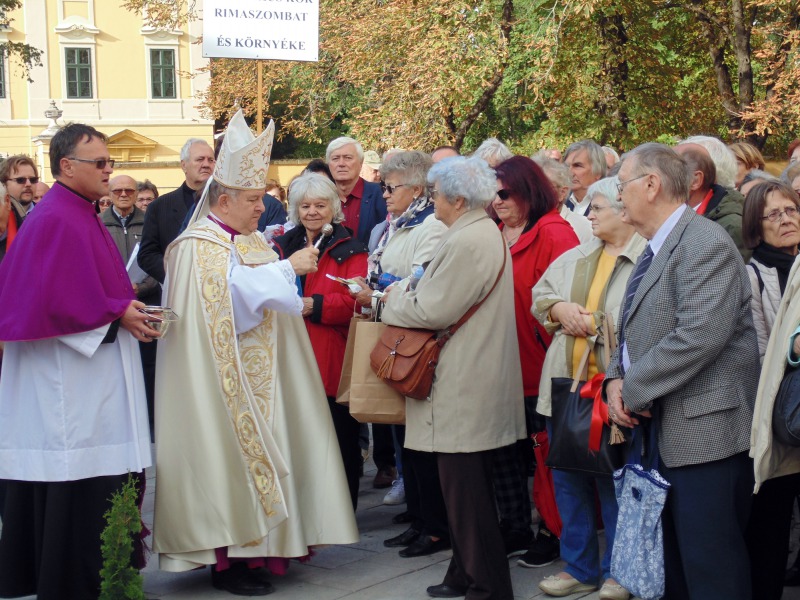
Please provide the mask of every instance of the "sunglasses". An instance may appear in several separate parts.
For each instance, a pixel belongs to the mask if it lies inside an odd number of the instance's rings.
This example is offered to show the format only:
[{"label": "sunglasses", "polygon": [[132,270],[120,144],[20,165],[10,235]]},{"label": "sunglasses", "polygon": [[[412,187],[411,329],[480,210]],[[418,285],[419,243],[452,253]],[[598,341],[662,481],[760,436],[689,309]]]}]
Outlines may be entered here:
[{"label": "sunglasses", "polygon": [[511,194],[508,190],[504,189],[501,189],[496,192],[496,194],[499,199],[504,201],[509,199],[511,195]]},{"label": "sunglasses", "polygon": [[6,181],[13,181],[19,185],[23,185],[27,182],[30,182],[30,184],[34,185],[38,183],[39,179],[38,177],[16,177],[14,178],[10,178]]},{"label": "sunglasses", "polygon": [[121,195],[123,192],[130,196],[134,195],[136,191],[135,189],[127,188],[120,188],[122,189],[117,189],[111,190],[111,193],[115,195]]},{"label": "sunglasses", "polygon": [[98,202],[99,206],[111,206],[112,204],[113,203],[109,200],[99,200]]},{"label": "sunglasses", "polygon": [[73,160],[78,162],[89,163],[94,164],[96,168],[101,170],[105,168],[107,164],[113,168],[115,163],[115,159],[85,159],[74,157],[68,157],[67,156],[68,160]]},{"label": "sunglasses", "polygon": [[403,184],[391,185],[381,182],[381,187],[382,191],[387,192],[391,195],[395,192],[396,189],[402,187],[407,186],[407,184]]}]

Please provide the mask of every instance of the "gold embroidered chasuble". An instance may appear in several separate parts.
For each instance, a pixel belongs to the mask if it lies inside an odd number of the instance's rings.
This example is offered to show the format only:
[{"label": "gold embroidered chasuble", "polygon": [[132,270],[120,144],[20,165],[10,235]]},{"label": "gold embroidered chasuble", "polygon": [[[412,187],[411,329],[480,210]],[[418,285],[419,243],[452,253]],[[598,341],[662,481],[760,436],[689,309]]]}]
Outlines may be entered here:
[{"label": "gold embroidered chasuble", "polygon": [[278,260],[261,235],[237,236],[233,246],[229,234],[210,220],[202,219],[189,227],[167,250],[166,262],[168,277],[163,303],[172,307],[180,317],[159,345],[156,388],[157,484],[153,548],[160,553],[160,568],[177,572],[216,562],[214,548],[227,547],[229,557],[265,556],[294,557],[306,556],[311,545],[357,542],[358,537],[338,447],[322,383],[302,318],[266,309],[261,324],[237,336],[227,277],[233,251],[238,264],[255,267]]}]

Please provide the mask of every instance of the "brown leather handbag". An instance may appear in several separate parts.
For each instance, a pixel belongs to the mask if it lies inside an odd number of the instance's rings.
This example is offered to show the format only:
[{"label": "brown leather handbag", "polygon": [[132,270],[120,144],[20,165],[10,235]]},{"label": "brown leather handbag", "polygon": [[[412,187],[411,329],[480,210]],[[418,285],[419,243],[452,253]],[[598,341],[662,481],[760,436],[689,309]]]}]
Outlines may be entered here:
[{"label": "brown leather handbag", "polygon": [[458,322],[444,330],[436,331],[387,325],[384,331],[370,354],[371,368],[382,381],[406,397],[423,400],[430,396],[439,355],[443,346],[455,333],[480,307],[492,293],[502,277],[506,263],[506,254],[504,245],[504,261],[496,280],[488,294],[480,301],[469,309]]}]

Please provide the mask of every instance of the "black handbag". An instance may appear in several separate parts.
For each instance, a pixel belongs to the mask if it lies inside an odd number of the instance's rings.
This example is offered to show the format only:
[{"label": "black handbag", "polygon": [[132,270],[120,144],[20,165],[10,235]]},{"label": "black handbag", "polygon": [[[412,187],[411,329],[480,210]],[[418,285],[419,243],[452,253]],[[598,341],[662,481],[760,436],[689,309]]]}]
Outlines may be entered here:
[{"label": "black handbag", "polygon": [[[616,424],[608,425],[607,405],[600,396],[603,376],[599,373],[587,387],[586,382],[570,378],[552,378],[551,404],[552,408],[550,450],[546,463],[550,468],[596,474],[610,474],[625,465],[630,441]],[[611,351],[608,347],[615,342],[610,314],[606,314],[604,325],[606,363],[608,364]],[[591,348],[588,344],[576,372],[586,375]],[[582,390],[591,395],[587,397],[581,395]]]},{"label": "black handbag", "polygon": [[783,444],[795,447],[800,446],[800,368],[791,368],[785,372],[775,398],[772,417],[772,428],[774,438]]}]

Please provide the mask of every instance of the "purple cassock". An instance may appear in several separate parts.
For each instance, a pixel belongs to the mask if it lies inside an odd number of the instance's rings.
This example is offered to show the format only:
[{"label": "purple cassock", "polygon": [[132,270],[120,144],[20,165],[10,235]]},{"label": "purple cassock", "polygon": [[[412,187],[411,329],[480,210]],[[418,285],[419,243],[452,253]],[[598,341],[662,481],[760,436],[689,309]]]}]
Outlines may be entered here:
[{"label": "purple cassock", "polygon": [[108,324],[121,317],[135,296],[124,263],[110,235],[96,213],[91,201],[57,182],[25,221],[0,267],[0,341],[28,341],[86,332]]}]

